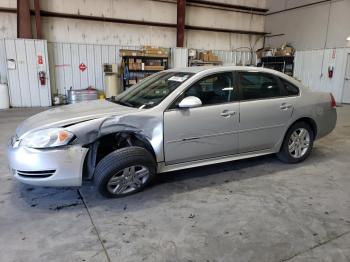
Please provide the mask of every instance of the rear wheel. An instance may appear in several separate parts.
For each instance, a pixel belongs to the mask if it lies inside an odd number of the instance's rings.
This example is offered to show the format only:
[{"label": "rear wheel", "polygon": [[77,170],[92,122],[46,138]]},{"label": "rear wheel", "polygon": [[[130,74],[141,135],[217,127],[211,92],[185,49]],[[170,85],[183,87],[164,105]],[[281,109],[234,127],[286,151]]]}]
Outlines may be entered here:
[{"label": "rear wheel", "polygon": [[142,190],[151,182],[155,175],[156,171],[156,163],[153,157],[146,149],[139,147],[126,147],[115,151],[109,154],[99,162],[96,168],[94,179],[95,184],[101,194],[106,197],[115,198],[121,197],[133,194]]},{"label": "rear wheel", "polygon": [[313,145],[314,138],[314,134],[312,128],[307,123],[303,122],[297,122],[289,129],[284,139],[280,152],[277,153],[278,158],[282,161],[288,163],[298,163],[304,161],[308,157],[311,152]]}]

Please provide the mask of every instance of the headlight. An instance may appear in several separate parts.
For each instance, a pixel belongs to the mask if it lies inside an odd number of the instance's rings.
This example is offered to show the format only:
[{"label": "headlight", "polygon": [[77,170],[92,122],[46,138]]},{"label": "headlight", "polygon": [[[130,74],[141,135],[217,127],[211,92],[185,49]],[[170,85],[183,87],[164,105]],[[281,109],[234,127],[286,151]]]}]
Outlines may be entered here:
[{"label": "headlight", "polygon": [[57,147],[66,145],[73,139],[74,135],[74,134],[64,129],[60,128],[48,128],[50,129],[45,129],[33,132],[26,135],[22,140],[20,144],[22,146],[24,146],[32,148],[46,148]]}]

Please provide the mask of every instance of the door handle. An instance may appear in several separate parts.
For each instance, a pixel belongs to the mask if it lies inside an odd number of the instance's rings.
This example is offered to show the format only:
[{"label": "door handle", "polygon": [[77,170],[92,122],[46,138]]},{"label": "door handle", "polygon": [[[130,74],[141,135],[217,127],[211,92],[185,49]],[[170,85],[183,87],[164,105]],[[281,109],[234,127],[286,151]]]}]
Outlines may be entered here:
[{"label": "door handle", "polygon": [[236,112],[234,111],[228,110],[224,110],[220,115],[224,117],[229,117],[233,115],[235,115]]},{"label": "door handle", "polygon": [[287,110],[291,108],[293,106],[291,104],[283,103],[282,103],[280,107],[282,110]]}]

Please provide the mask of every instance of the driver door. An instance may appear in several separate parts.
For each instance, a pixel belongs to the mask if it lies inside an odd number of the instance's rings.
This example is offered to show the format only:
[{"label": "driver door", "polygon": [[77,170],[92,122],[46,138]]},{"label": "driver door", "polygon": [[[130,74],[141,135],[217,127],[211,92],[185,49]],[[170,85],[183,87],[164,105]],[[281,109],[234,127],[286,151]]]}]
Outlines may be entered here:
[{"label": "driver door", "polygon": [[[165,161],[167,165],[203,159],[236,154],[238,150],[238,136],[237,132],[238,128],[239,104],[236,100],[237,96],[237,92],[232,71],[215,74],[205,77],[194,84],[187,89],[164,114],[164,145]],[[202,102],[202,106],[194,108],[180,108],[176,105],[186,96],[197,96]]]}]

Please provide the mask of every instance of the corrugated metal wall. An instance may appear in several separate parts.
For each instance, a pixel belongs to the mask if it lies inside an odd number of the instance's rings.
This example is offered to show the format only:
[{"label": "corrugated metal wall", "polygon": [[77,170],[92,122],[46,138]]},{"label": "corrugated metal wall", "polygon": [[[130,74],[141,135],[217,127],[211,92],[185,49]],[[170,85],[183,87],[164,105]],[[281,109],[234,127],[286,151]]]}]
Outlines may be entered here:
[{"label": "corrugated metal wall", "polygon": [[[343,92],[347,55],[350,51],[350,48],[337,48],[335,49],[297,51],[295,55],[295,62],[294,77],[298,79],[306,86],[314,90],[331,92],[339,104],[342,100],[342,90]],[[328,78],[328,66],[334,66],[334,73],[332,78]]]},{"label": "corrugated metal wall", "polygon": [[7,83],[7,67],[5,45],[5,41],[4,39],[0,39],[0,83]]},{"label": "corrugated metal wall", "polygon": [[243,65],[243,66],[247,65],[256,64],[256,55],[257,54],[253,53],[253,57],[250,51],[234,51],[218,50],[214,50],[213,53],[215,53],[223,63],[223,65]]},{"label": "corrugated metal wall", "polygon": [[[47,51],[47,42],[44,40],[18,39],[2,39],[0,45],[2,50],[0,53],[0,72],[1,79],[8,83],[9,88],[10,102],[11,106],[16,107],[28,107],[51,106],[51,94],[49,81],[46,81],[46,85],[40,85],[38,73],[43,70],[46,74],[46,78],[50,80]],[[38,56],[42,56],[43,64],[38,63]],[[12,68],[8,66],[8,61],[12,61]]]},{"label": "corrugated metal wall", "polygon": [[[74,89],[83,89],[92,86],[100,90],[104,90],[104,82],[102,68],[103,63],[114,63],[119,66],[121,62],[119,54],[119,49],[141,49],[141,46],[130,46],[110,45],[88,44],[59,43],[48,43],[48,52],[50,64],[50,70],[52,74],[51,80],[52,92],[55,94],[66,94],[66,90],[69,90],[71,86]],[[217,54],[224,64],[243,65],[251,64],[251,62],[255,63],[255,55],[252,57],[250,52],[244,51],[232,51],[214,50],[213,52]],[[188,63],[188,48],[170,48],[170,59],[169,64],[170,68],[179,67],[186,67]],[[81,71],[79,67],[82,63],[86,66],[86,70]]]},{"label": "corrugated metal wall", "polygon": [[[105,63],[116,63],[119,67],[121,60],[119,53],[119,49],[141,49],[141,46],[130,46],[68,43],[48,43],[42,40],[8,39],[0,41],[0,76],[2,82],[8,82],[10,91],[11,105],[15,107],[47,106],[51,105],[51,93],[56,94],[65,94],[70,87],[74,89],[82,89],[92,86],[100,90],[104,90],[103,70],[102,65]],[[249,52],[214,50],[213,52],[217,54],[224,64],[243,65],[249,64],[256,59]],[[170,57],[169,64],[170,68],[187,66],[188,62],[188,48],[170,48]],[[48,81],[45,86],[39,85],[38,72],[42,70],[46,72]],[[16,62],[16,68],[11,70],[7,68],[7,59],[14,59]],[[37,55],[42,54],[45,62],[43,66],[37,64]],[[84,65],[87,69],[81,70],[80,65]]]},{"label": "corrugated metal wall", "polygon": [[172,68],[176,68],[187,67],[188,65],[188,49],[186,48],[171,48],[170,54],[170,67]]},{"label": "corrugated metal wall", "polygon": [[[54,94],[66,94],[66,90],[69,90],[71,86],[74,89],[84,89],[90,86],[92,86],[100,90],[104,90],[103,67],[102,69],[104,63],[113,63],[119,65],[121,61],[119,54],[119,49],[138,49],[141,47],[129,46],[108,45],[86,44],[62,43],[48,43],[48,50],[50,65],[50,70],[52,74],[51,80],[52,90]],[[80,67],[82,64],[86,66],[86,70],[81,70]]]}]

